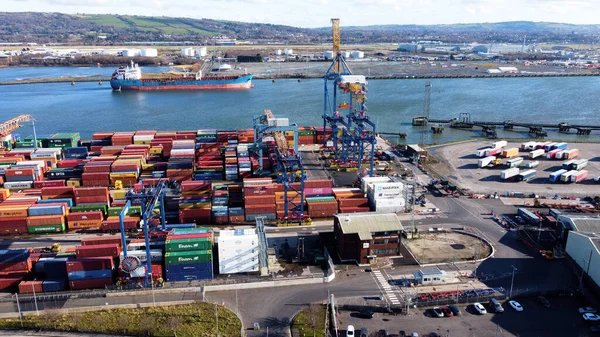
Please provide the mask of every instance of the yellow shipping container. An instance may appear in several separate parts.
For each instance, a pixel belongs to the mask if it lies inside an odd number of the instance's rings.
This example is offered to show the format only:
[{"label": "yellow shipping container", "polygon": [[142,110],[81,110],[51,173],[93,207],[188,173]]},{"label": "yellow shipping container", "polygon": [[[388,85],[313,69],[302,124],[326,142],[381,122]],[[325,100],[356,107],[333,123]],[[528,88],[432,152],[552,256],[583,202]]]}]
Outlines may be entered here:
[{"label": "yellow shipping container", "polygon": [[138,173],[136,172],[121,172],[119,173],[110,173],[110,177],[111,179],[126,178],[136,178],[138,177]]},{"label": "yellow shipping container", "polygon": [[111,190],[110,193],[113,199],[116,200],[124,200],[125,198],[126,192],[127,194],[128,189],[114,189],[116,190]]},{"label": "yellow shipping container", "polygon": [[510,148],[512,149],[507,149],[502,152],[502,156],[506,158],[510,158],[518,156],[519,152],[519,149],[517,148]]},{"label": "yellow shipping container", "polygon": [[162,146],[158,147],[151,147],[150,150],[150,154],[162,154],[163,148]]},{"label": "yellow shipping container", "polygon": [[70,179],[66,181],[66,185],[69,186],[79,187],[81,186],[81,182],[80,179]]}]

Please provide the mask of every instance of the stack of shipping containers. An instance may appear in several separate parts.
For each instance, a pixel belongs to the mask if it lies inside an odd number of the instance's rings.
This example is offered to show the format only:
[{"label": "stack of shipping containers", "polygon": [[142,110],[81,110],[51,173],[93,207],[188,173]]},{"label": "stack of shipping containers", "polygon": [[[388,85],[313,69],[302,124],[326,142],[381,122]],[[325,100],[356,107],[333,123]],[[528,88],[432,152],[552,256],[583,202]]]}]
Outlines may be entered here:
[{"label": "stack of shipping containers", "polygon": [[0,290],[3,290],[16,287],[21,281],[32,269],[32,263],[29,250],[23,249],[16,250],[0,250]]},{"label": "stack of shipping containers", "polygon": [[212,239],[213,235],[211,230],[207,228],[193,228],[191,229],[174,229],[167,237],[165,244],[165,260],[166,280],[170,282],[213,279]]},{"label": "stack of shipping containers", "polygon": [[254,229],[244,229],[240,230],[223,230],[219,231],[218,244],[219,274],[230,274],[248,272],[256,272],[259,270],[258,259],[259,250],[258,243],[258,236]]},{"label": "stack of shipping containers", "polygon": [[247,178],[243,180],[243,186],[244,202],[245,206],[244,210],[246,221],[254,221],[257,216],[262,216],[268,220],[275,220],[276,218],[275,191],[276,187],[271,178]]},{"label": "stack of shipping containers", "polygon": [[179,199],[179,217],[180,223],[188,223],[207,224],[211,223],[211,194],[212,190],[211,181],[197,180],[195,181],[183,181],[181,184],[181,195]]}]

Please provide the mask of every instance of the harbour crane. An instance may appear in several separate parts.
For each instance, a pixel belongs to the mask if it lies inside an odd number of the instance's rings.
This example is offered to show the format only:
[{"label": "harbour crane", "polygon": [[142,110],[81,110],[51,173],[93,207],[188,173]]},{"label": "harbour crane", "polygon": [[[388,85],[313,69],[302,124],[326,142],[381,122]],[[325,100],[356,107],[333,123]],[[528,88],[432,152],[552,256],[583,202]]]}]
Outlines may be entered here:
[{"label": "harbour crane", "polygon": [[[334,153],[334,165],[347,168],[352,167],[360,168],[363,164],[366,147],[370,146],[368,161],[369,165],[369,175],[373,177],[376,136],[376,125],[370,119],[367,113],[366,101],[367,83],[366,77],[361,75],[353,75],[346,62],[341,51],[340,19],[332,19],[333,55],[333,62],[324,75],[324,103],[323,123],[324,133],[328,125],[333,130],[330,140],[325,137],[323,146],[327,148],[329,140]],[[348,110],[345,116],[339,110]],[[331,91],[329,87],[330,81],[332,86]],[[340,96],[338,101],[338,91]]]},{"label": "harbour crane", "polygon": [[[280,223],[290,223],[297,222],[300,224],[311,221],[304,214],[304,184],[306,176],[301,156],[298,151],[298,128],[297,124],[281,123],[289,125],[278,125],[277,120],[274,115],[270,110],[265,110],[263,114],[254,116],[253,121],[255,141],[255,146],[259,153],[259,174],[264,174],[262,157],[265,146],[263,140],[264,134],[271,134],[274,138],[277,146],[276,153],[276,171],[279,172],[276,179],[284,186],[284,216],[277,221]],[[293,148],[290,147],[285,136],[285,131],[292,131],[294,135]]]},{"label": "harbour crane", "polygon": [[34,147],[37,151],[38,146],[37,143],[37,137],[35,127],[35,119],[29,114],[22,114],[8,121],[4,122],[0,124],[0,137],[5,137],[9,135],[20,128],[23,127],[23,123],[31,123],[33,131],[34,143]]}]

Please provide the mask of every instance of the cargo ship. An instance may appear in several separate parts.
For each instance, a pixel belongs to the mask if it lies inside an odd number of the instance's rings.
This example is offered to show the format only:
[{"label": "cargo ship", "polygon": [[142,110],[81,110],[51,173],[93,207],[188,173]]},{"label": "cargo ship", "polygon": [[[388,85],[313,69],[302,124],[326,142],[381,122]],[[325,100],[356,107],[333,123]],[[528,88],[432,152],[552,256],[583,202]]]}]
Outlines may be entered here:
[{"label": "cargo ship", "polygon": [[144,77],[142,75],[141,69],[138,65],[131,62],[131,66],[124,67],[124,66],[119,67],[112,75],[110,83],[113,90],[119,91],[124,90],[150,91],[159,90],[240,90],[252,88],[252,74],[230,75],[203,76],[201,71],[192,74],[184,73],[180,76],[163,76],[159,75]]}]

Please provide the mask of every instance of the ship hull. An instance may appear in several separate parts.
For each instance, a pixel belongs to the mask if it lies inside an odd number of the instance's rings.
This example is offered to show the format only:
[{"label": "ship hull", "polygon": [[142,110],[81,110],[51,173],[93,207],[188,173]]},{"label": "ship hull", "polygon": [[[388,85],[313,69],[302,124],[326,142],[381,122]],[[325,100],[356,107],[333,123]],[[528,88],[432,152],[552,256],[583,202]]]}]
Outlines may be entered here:
[{"label": "ship hull", "polygon": [[220,77],[204,78],[200,80],[176,79],[168,79],[152,78],[137,80],[128,80],[112,79],[110,83],[113,90],[149,91],[189,90],[242,90],[252,88],[252,75],[242,75],[244,76]]}]

